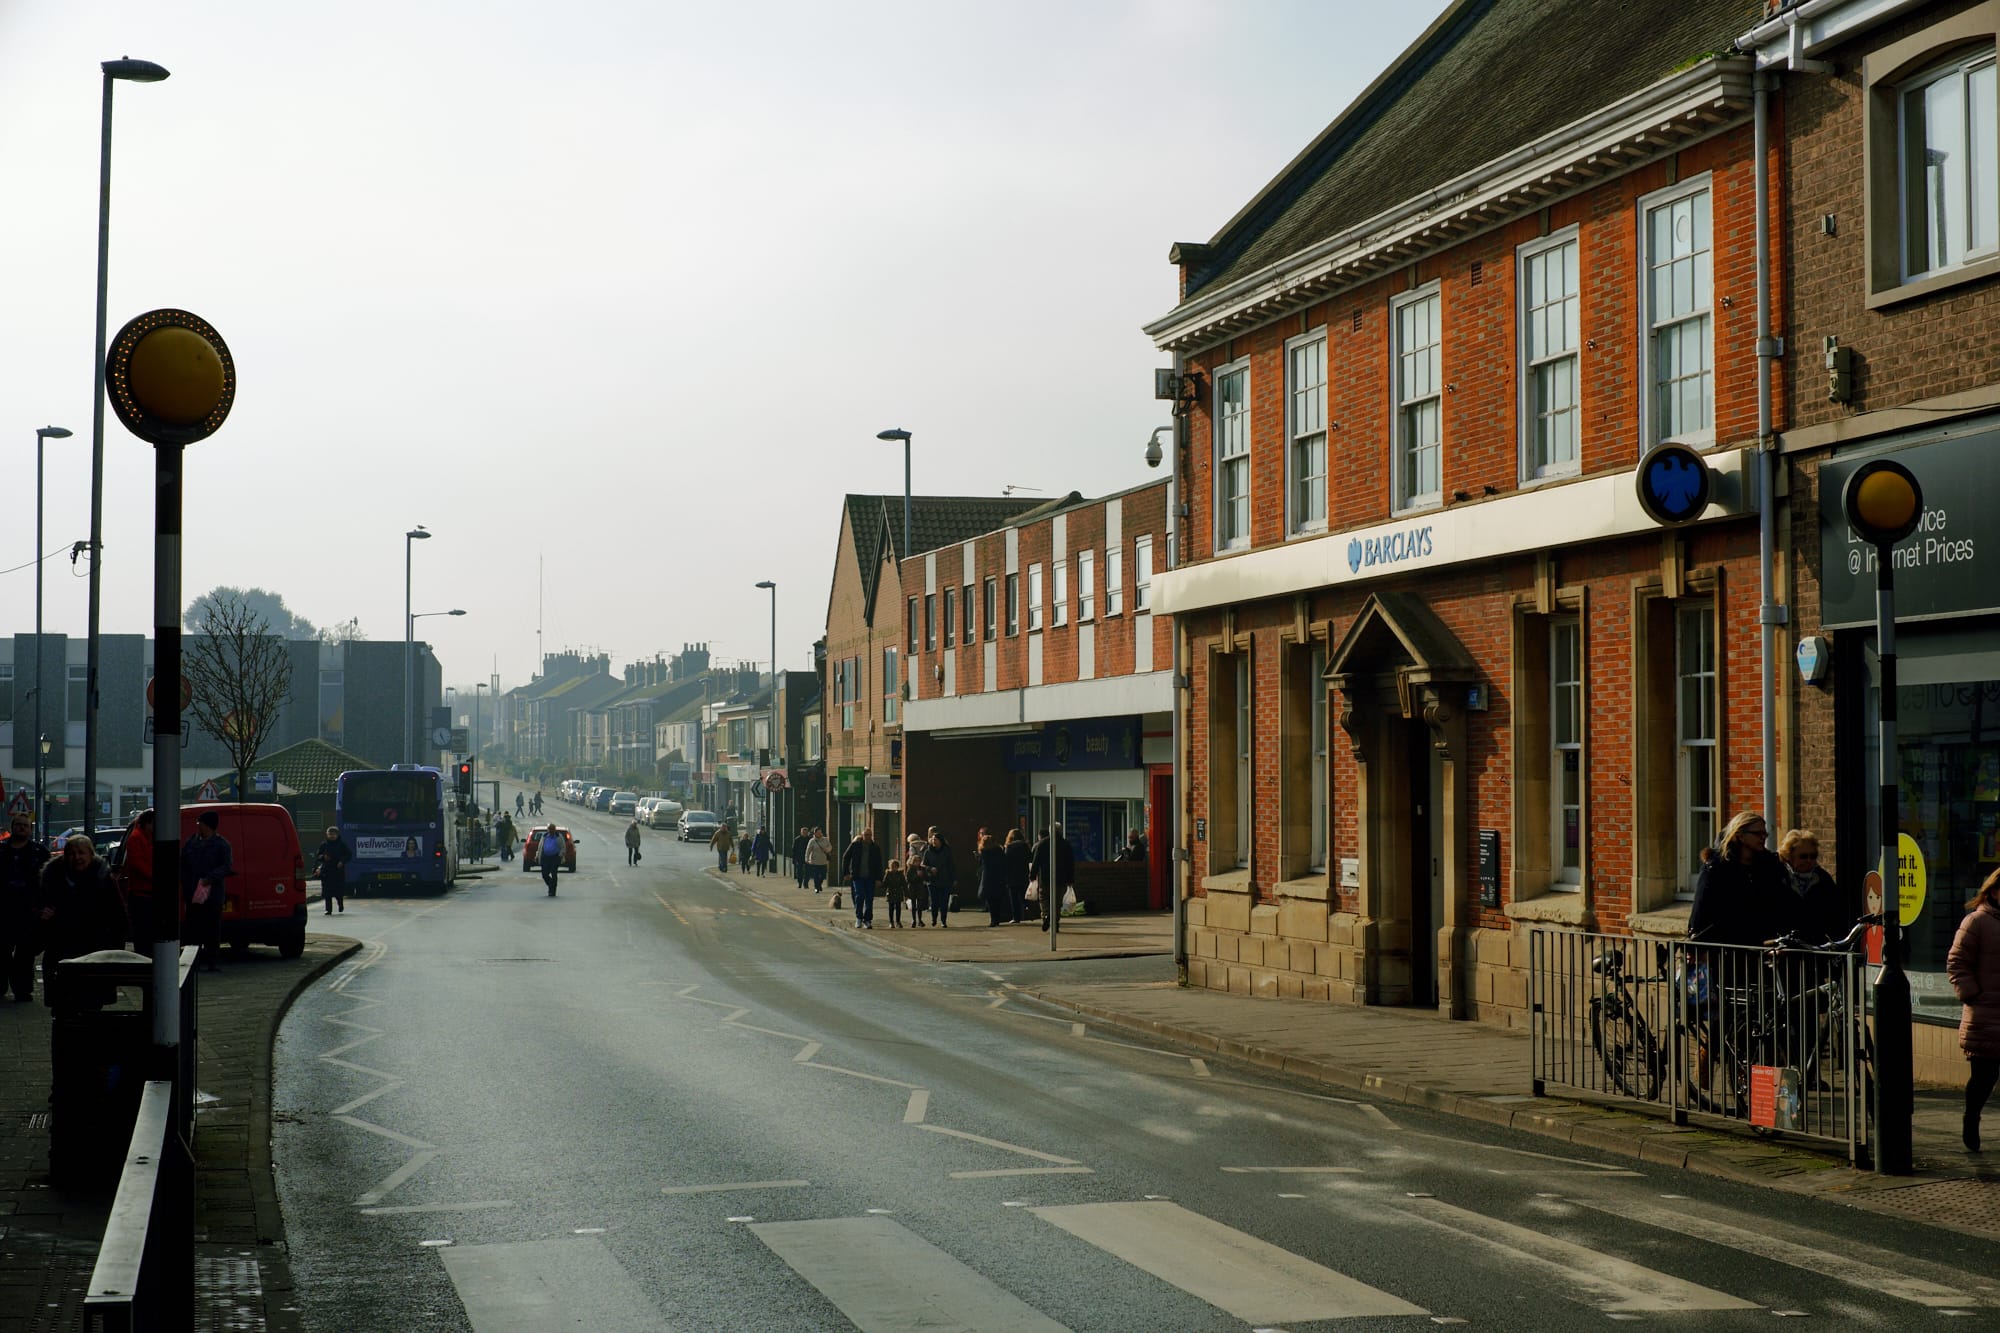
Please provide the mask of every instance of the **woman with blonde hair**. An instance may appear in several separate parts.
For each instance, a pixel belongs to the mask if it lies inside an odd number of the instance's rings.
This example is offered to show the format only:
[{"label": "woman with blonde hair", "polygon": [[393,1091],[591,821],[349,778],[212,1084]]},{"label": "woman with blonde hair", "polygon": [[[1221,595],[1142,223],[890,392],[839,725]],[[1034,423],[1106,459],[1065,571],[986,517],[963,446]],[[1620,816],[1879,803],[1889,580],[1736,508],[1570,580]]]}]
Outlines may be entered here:
[{"label": "woman with blonde hair", "polygon": [[1761,814],[1741,811],[1726,824],[1718,849],[1706,859],[1697,881],[1689,923],[1689,938],[1711,944],[1757,945],[1803,925],[1802,901],[1789,885],[1783,863],[1768,849],[1769,825]]},{"label": "woman with blonde hair", "polygon": [[1963,1143],[1969,1152],[1981,1151],[1979,1128],[1981,1113],[2000,1076],[2000,870],[1993,871],[1966,905],[1967,913],[1959,927],[1947,959],[1947,977],[1963,1009],[1958,1038],[1971,1066],[1966,1090],[1963,1123]]}]

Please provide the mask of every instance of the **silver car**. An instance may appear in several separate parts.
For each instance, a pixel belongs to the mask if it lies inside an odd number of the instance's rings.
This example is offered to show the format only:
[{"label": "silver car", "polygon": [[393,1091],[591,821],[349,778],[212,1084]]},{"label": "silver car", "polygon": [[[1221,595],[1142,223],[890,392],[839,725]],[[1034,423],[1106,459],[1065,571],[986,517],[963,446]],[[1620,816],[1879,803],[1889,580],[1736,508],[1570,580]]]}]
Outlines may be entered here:
[{"label": "silver car", "polygon": [[721,825],[721,819],[712,812],[700,810],[684,811],[677,824],[679,841],[709,841]]}]

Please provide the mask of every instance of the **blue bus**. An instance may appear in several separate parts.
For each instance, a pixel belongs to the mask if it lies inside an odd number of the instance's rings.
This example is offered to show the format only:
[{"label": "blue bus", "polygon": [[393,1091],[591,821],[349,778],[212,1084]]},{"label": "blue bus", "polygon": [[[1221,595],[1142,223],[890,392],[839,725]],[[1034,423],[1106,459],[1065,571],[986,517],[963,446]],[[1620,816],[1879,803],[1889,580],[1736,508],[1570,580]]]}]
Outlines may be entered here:
[{"label": "blue bus", "polygon": [[444,890],[455,880],[458,866],[458,832],[454,804],[443,775],[436,767],[400,766],[390,770],[354,770],[342,773],[336,783],[335,822],[353,855],[347,872],[349,891]]}]

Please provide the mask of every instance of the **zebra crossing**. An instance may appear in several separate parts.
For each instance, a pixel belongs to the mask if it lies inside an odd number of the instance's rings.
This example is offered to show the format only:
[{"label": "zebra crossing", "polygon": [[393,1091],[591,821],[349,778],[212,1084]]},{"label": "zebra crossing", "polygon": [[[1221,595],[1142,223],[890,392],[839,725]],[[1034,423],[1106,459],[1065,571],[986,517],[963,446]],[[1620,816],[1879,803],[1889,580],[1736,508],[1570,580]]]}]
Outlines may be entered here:
[{"label": "zebra crossing", "polygon": [[[1397,1238],[1403,1229],[1429,1237],[1427,1251],[1451,1255],[1455,1269],[1497,1272],[1533,1290],[1541,1314],[1614,1321],[1678,1316],[1706,1328],[1721,1316],[1822,1315],[1856,1323],[1855,1294],[1875,1298],[1875,1325],[1894,1329],[1921,1313],[2000,1319],[2000,1282],[1764,1217],[1749,1218],[1685,1201],[1579,1193],[1538,1195],[1550,1213],[1584,1218],[1594,1243],[1570,1239],[1447,1199],[1379,1190],[1328,1194],[1320,1201],[1342,1222],[1337,1235],[1365,1225]],[[1077,1203],[1008,1203],[1065,1238],[1212,1309],[1212,1327],[1244,1327],[1264,1333],[1348,1320],[1522,1327],[1518,1305],[1503,1314],[1482,1308],[1475,1295],[1425,1305],[1388,1282],[1367,1281],[1226,1224],[1172,1199],[1153,1197]],[[778,1263],[824,1298],[852,1327],[871,1333],[1048,1333],[1147,1326],[1110,1298],[1097,1317],[1064,1321],[980,1270],[977,1246],[955,1255],[878,1208],[857,1216],[774,1218],[735,1216],[715,1224],[745,1227]],[[638,1282],[624,1272],[601,1235],[577,1235],[556,1240],[457,1245],[439,1252],[476,1333],[523,1333],[561,1325],[610,1330],[664,1327]],[[1736,1291],[1693,1250],[1695,1273],[1662,1271],[1629,1256],[1667,1248],[1644,1240],[1615,1246],[1610,1233],[1635,1229],[1722,1246],[1807,1274],[1827,1292],[1821,1307],[1768,1304],[1759,1293]]]}]

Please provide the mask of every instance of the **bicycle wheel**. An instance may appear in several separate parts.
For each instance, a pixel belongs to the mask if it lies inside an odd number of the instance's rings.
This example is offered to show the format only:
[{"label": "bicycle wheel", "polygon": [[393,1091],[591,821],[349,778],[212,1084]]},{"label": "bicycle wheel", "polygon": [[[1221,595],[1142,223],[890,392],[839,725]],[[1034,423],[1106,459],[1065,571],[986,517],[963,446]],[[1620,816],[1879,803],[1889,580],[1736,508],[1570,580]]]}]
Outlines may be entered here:
[{"label": "bicycle wheel", "polygon": [[1626,1003],[1602,997],[1591,1001],[1591,1023],[1593,1046],[1612,1086],[1626,1095],[1644,1100],[1653,1100],[1658,1094],[1663,1063],[1659,1046],[1641,1017]]},{"label": "bicycle wheel", "polygon": [[1748,1062],[1740,1059],[1738,1043],[1726,1024],[1704,1014],[1691,1018],[1686,1027],[1687,1054],[1685,1063],[1687,1103],[1690,1107],[1715,1115],[1742,1115],[1747,1109],[1748,1083]]}]

